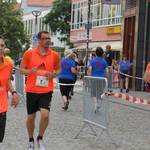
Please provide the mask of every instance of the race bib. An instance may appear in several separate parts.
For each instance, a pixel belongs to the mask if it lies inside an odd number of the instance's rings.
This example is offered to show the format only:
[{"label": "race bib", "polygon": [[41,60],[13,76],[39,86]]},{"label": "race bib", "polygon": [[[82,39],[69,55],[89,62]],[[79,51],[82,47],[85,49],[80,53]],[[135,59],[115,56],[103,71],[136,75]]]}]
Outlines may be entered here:
[{"label": "race bib", "polygon": [[36,81],[36,86],[44,87],[48,87],[49,83],[49,81],[48,77],[41,76],[37,76]]}]

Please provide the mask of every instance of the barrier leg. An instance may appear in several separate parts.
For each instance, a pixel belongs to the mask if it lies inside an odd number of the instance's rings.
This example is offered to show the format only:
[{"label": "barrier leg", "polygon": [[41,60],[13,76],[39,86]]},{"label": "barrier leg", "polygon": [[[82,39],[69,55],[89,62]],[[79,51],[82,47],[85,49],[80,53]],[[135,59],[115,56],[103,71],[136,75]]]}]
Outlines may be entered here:
[{"label": "barrier leg", "polygon": [[97,136],[96,141],[97,143],[98,141],[101,137],[104,132],[105,130],[106,132],[106,133],[111,144],[113,144],[117,149],[119,147],[112,137],[111,134],[110,134],[108,129],[103,129],[101,133]]},{"label": "barrier leg", "polygon": [[90,123],[87,123],[87,124],[90,128],[93,133],[94,136],[97,136],[97,134]]},{"label": "barrier leg", "polygon": [[83,126],[81,128],[74,138],[75,139],[77,139],[82,131],[86,126],[87,125],[88,125],[92,132],[92,135],[97,136],[97,134],[90,123],[86,122],[84,122]]},{"label": "barrier leg", "polygon": [[75,139],[77,139],[84,128],[85,128],[86,124],[85,121],[83,125],[81,128],[74,138]]}]

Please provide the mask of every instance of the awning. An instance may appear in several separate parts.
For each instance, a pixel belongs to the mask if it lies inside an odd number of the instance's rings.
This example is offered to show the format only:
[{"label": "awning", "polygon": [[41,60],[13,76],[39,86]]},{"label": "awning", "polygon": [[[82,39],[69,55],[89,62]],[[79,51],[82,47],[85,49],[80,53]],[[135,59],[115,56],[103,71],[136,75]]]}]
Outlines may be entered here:
[{"label": "awning", "polygon": [[[99,47],[99,46],[103,48],[105,50],[106,45],[111,45],[112,50],[118,51],[122,51],[122,42],[120,41],[110,41],[108,42],[99,42],[89,43],[89,48],[92,48],[93,50],[97,48],[95,47]],[[75,49],[86,49],[86,44],[82,45],[78,46],[80,47],[75,47]]]}]

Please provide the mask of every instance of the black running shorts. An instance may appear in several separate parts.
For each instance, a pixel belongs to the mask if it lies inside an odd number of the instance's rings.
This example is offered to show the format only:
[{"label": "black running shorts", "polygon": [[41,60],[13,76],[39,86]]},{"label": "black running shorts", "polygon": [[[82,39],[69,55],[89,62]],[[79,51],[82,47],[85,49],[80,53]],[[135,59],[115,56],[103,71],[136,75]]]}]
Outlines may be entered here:
[{"label": "black running shorts", "polygon": [[39,108],[43,108],[46,109],[50,111],[51,104],[52,94],[54,92],[42,93],[43,94],[31,93],[27,92],[26,96],[27,98],[27,104],[26,102],[27,108],[27,113],[30,114],[37,112],[39,110],[41,109]]},{"label": "black running shorts", "polygon": [[4,138],[5,131],[6,123],[6,113],[0,113],[0,143],[2,143]]},{"label": "black running shorts", "polygon": [[69,98],[69,94],[71,90],[73,87],[73,85],[61,85],[61,83],[64,84],[74,84],[74,80],[66,79],[61,79],[60,77],[59,81],[60,85],[60,91],[62,96],[66,96],[68,100]]}]

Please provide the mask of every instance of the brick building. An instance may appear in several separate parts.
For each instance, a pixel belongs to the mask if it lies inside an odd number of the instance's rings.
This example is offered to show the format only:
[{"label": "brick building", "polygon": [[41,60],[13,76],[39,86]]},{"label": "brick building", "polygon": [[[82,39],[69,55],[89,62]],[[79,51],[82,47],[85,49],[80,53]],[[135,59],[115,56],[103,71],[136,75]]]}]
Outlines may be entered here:
[{"label": "brick building", "polygon": [[[124,10],[125,10],[124,15],[124,19],[123,23],[124,27],[123,42],[123,53],[127,55],[128,58],[132,61],[133,61],[133,66],[132,75],[137,77],[141,77],[142,79],[145,69],[145,67],[148,61],[150,61],[150,2],[147,1],[149,0],[123,0]],[[132,87],[136,90],[142,90],[144,87],[144,83],[142,80],[132,79]]]},{"label": "brick building", "polygon": [[[91,10],[90,21],[92,25],[92,29],[90,29],[89,40],[90,40],[89,45],[90,48],[96,48],[97,46],[101,46],[105,49],[105,45],[109,44],[111,45],[113,50],[116,51],[121,52],[122,50],[122,5],[103,5],[100,0],[92,0],[91,5]],[[85,28],[86,23],[87,24],[88,4],[88,0],[72,0],[72,11],[71,16],[72,14],[71,23],[71,40],[74,44],[74,47],[78,49],[84,50],[86,47],[86,42],[87,32]]]}]

